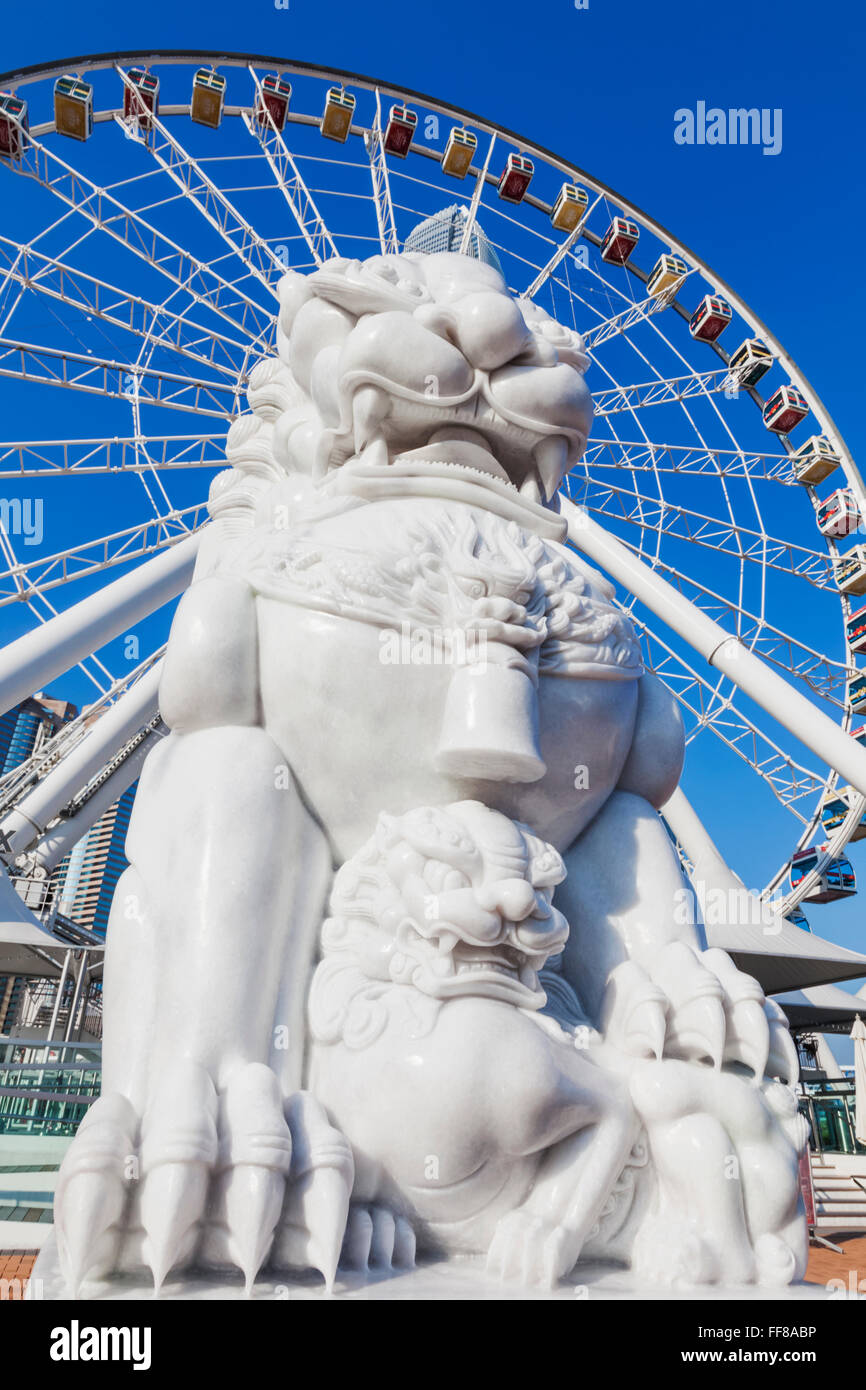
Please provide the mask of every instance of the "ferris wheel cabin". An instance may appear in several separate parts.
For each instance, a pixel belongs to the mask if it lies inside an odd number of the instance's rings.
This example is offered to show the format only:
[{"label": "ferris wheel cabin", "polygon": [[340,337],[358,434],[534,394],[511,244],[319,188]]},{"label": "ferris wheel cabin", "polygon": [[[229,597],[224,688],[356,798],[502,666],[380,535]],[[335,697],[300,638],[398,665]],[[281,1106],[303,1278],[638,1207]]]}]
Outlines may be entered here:
[{"label": "ferris wheel cabin", "polygon": [[0,93],[0,157],[20,160],[27,141],[27,133],[29,128],[28,103],[13,93]]},{"label": "ferris wheel cabin", "polygon": [[[804,896],[803,901],[818,904],[827,903],[856,894],[856,876],[849,860],[843,856],[829,859],[813,888]],[[792,889],[796,889],[803,880],[817,865],[828,847],[824,844],[799,851],[792,856],[789,878]]]},{"label": "ferris wheel cabin", "polygon": [[844,488],[833,492],[817,507],[816,516],[819,529],[824,536],[836,538],[845,537],[857,530],[860,523],[859,509],[851,491]]},{"label": "ferris wheel cabin", "polygon": [[58,133],[80,141],[86,141],[92,133],[93,123],[93,85],[75,77],[67,75],[58,79],[54,87],[54,113],[55,127]]},{"label": "ferris wheel cabin", "polygon": [[418,117],[416,112],[410,108],[402,105],[395,105],[390,108],[389,118],[384,137],[384,148],[387,153],[399,158],[407,158],[417,126]]},{"label": "ferris wheel cabin", "polygon": [[847,705],[853,713],[866,713],[866,675],[861,675],[848,683]]},{"label": "ferris wheel cabin", "polygon": [[714,343],[731,321],[732,313],[730,306],[722,298],[707,294],[701,301],[691,318],[688,329],[694,339]]},{"label": "ferris wheel cabin", "polygon": [[522,154],[510,153],[498,184],[498,193],[500,198],[510,203],[517,204],[521,203],[527,191],[534,173],[534,166],[532,160]]},{"label": "ferris wheel cabin", "polygon": [[626,218],[615,216],[601,241],[601,256],[604,261],[615,264],[625,265],[638,242],[641,233],[637,223]]},{"label": "ferris wheel cabin", "polygon": [[794,907],[788,914],[786,919],[791,925],[808,932],[811,933],[811,928],[805,916],[799,907]]},{"label": "ferris wheel cabin", "polygon": [[799,389],[792,384],[788,383],[779,387],[767,401],[762,411],[764,423],[768,429],[777,434],[787,434],[809,414],[809,406]]},{"label": "ferris wheel cabin", "polygon": [[675,255],[663,254],[656,263],[647,282],[646,288],[648,297],[655,297],[670,293],[688,273],[688,267],[683,259]]},{"label": "ferris wheel cabin", "polygon": [[576,230],[586,213],[588,205],[588,193],[583,187],[566,183],[562,187],[551,212],[551,222],[555,229],[571,233]]},{"label": "ferris wheel cabin", "polygon": [[462,180],[469,170],[477,148],[477,137],[471,132],[461,127],[455,127],[451,130],[441,162],[441,167],[446,174]]},{"label": "ferris wheel cabin", "polygon": [[771,368],[774,360],[771,352],[764,342],[757,338],[745,339],[732,355],[728,363],[730,377],[744,388],[753,387]]},{"label": "ferris wheel cabin", "polygon": [[126,74],[124,85],[124,119],[136,118],[140,129],[150,129],[152,125],[152,118],[159,115],[159,94],[160,86],[159,79],[145,68],[133,67]]},{"label": "ferris wheel cabin", "polygon": [[193,121],[216,130],[221,123],[226,89],[226,77],[212,69],[202,69],[197,70],[193,80],[190,115]]},{"label": "ferris wheel cabin", "polygon": [[[821,821],[825,830],[830,833],[839,827],[847,817],[851,808],[849,798],[851,794],[849,788],[844,788],[825,793],[821,808]],[[864,813],[851,835],[850,840],[855,841],[866,838],[866,813]]]},{"label": "ferris wheel cabin", "polygon": [[834,562],[834,574],[837,586],[841,592],[849,594],[866,594],[866,554],[863,546],[856,545],[843,556],[837,557]]},{"label": "ferris wheel cabin", "polygon": [[356,97],[341,87],[333,87],[328,90],[325,106],[320,125],[321,135],[344,144],[348,137],[356,104]]},{"label": "ferris wheel cabin", "polygon": [[285,75],[269,74],[262,79],[261,92],[257,109],[257,119],[261,126],[272,124],[280,133],[284,128],[289,108],[293,85]]},{"label": "ferris wheel cabin", "polygon": [[866,654],[866,606],[859,609],[848,618],[846,625],[846,631],[847,639],[852,651],[857,654]]},{"label": "ferris wheel cabin", "polygon": [[811,436],[794,454],[794,468],[797,481],[807,484],[819,483],[825,479],[842,461],[826,436]]}]

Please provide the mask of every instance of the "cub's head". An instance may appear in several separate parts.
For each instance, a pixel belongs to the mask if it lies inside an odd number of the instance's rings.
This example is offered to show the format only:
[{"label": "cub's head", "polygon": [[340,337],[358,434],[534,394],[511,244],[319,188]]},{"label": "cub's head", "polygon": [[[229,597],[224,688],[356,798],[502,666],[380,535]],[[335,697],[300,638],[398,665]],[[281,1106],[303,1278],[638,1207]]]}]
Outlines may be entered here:
[{"label": "cub's head", "polygon": [[353,963],[369,979],[409,985],[439,1000],[472,995],[508,1002],[524,1008],[540,1008],[546,999],[536,977],[548,959],[562,950],[569,931],[564,917],[552,904],[553,889],[566,875],[559,853],[523,826],[475,801],[465,801],[442,808],[423,807],[398,817],[381,814],[373,838],[337,872],[331,899],[331,914],[322,927],[322,956]]}]

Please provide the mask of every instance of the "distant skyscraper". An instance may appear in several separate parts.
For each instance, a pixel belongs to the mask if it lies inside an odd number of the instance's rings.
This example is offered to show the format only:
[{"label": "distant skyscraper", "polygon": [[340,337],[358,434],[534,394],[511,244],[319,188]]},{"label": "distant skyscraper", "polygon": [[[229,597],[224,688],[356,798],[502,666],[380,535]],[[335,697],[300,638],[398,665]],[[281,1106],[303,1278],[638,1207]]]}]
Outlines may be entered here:
[{"label": "distant skyscraper", "polygon": [[8,772],[23,762],[35,752],[65,724],[77,716],[78,709],[69,702],[39,692],[15,706],[0,717],[0,774]]},{"label": "distant skyscraper", "polygon": [[[40,749],[63,725],[76,717],[78,713],[77,707],[69,702],[39,692],[19,703],[0,717],[0,774],[8,773]],[[0,1032],[7,1032],[14,1022],[26,983],[26,977],[0,975]]]},{"label": "distant skyscraper", "polygon": [[124,792],[116,803],[104,813],[61,862],[56,871],[57,891],[59,895],[59,914],[92,931],[104,936],[116,883],[128,864],[125,852],[125,842],[137,786],[137,780]]},{"label": "distant skyscraper", "polygon": [[[410,252],[438,253],[443,252],[459,252],[468,216],[466,209],[459,205],[453,205],[420,223],[410,234],[404,244],[403,251]],[[492,266],[501,273],[502,268],[496,252],[476,221],[470,233],[467,254]]]}]

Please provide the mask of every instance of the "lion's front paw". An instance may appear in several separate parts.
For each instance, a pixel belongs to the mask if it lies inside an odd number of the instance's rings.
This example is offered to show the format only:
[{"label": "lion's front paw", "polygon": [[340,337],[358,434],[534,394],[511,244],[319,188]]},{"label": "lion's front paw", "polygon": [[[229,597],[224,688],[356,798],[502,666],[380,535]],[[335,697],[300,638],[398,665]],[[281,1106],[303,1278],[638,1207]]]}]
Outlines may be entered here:
[{"label": "lion's front paw", "polygon": [[575,1263],[568,1250],[567,1232],[560,1226],[551,1224],[524,1208],[519,1208],[500,1219],[488,1252],[487,1267],[489,1273],[502,1281],[511,1281],[550,1289]]},{"label": "lion's front paw", "polygon": [[334,1278],[353,1179],[352,1151],[312,1097],[300,1092],[286,1104],[274,1073],[261,1063],[240,1066],[219,1095],[206,1069],[184,1061],[161,1083],[140,1119],[124,1096],[106,1095],[93,1106],[64,1159],[58,1181],[55,1209],[59,1258],[68,1287],[75,1293],[88,1274],[144,1264],[151,1270],[157,1292],[171,1270],[197,1262],[236,1266],[243,1273],[248,1291],[269,1254],[280,1224],[292,1228],[300,1261],[319,1268],[329,1285]]},{"label": "lion's front paw", "polygon": [[750,1069],[756,1078],[778,1077],[789,1083],[798,1075],[796,1055],[777,1005],[765,999],[759,983],[736,967],[727,953],[717,948],[701,951],[683,942],[672,942],[661,950],[648,973],[632,959],[616,967],[610,976],[603,1011],[603,1036],[626,1056],[666,1058],[721,1067],[733,1064]]}]

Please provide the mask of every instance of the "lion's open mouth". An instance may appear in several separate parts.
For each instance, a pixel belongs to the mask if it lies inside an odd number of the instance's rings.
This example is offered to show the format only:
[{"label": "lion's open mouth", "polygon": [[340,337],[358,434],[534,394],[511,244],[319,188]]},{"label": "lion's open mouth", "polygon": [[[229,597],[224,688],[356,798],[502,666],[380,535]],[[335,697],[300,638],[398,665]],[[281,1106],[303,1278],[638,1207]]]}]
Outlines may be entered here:
[{"label": "lion's open mouth", "polygon": [[433,968],[437,983],[446,993],[468,991],[474,993],[491,993],[498,996],[503,987],[507,997],[512,998],[528,994],[534,998],[539,991],[537,972],[544,964],[545,956],[537,953],[529,955],[506,944],[489,947],[481,947],[459,940],[452,950],[438,955]]}]

